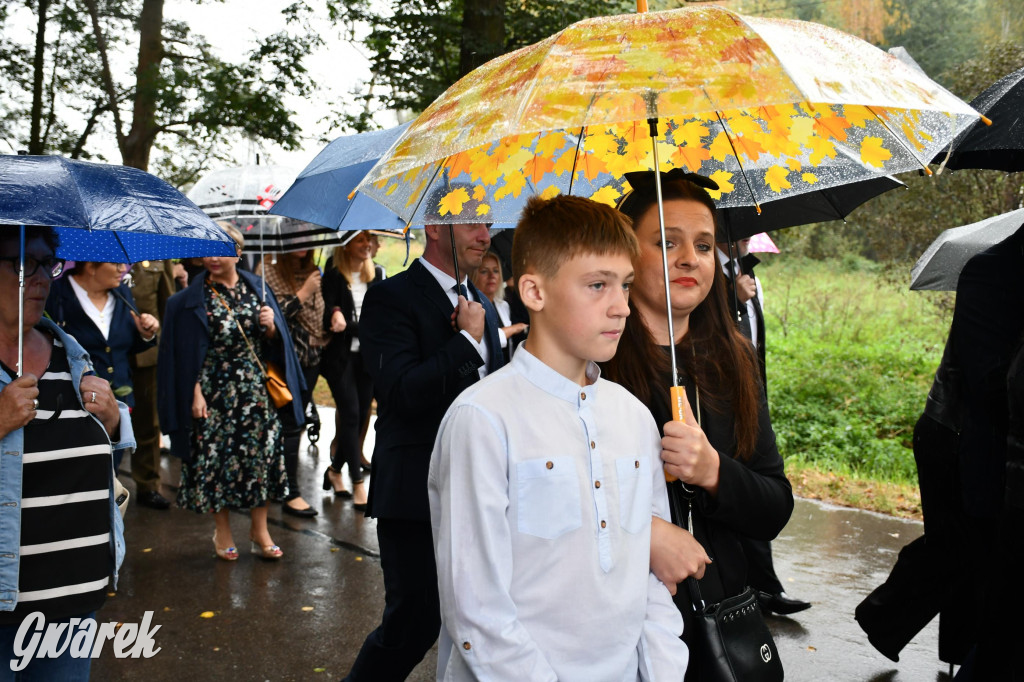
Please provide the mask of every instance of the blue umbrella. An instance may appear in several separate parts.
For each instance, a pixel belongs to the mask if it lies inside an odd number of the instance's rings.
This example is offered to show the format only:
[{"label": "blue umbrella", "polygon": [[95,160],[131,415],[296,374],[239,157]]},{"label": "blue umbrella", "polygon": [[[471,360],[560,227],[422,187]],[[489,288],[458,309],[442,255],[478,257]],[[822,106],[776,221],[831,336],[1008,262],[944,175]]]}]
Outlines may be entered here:
[{"label": "blue umbrella", "polygon": [[268,212],[289,217],[337,230],[402,229],[406,224],[395,214],[371,198],[358,194],[350,200],[349,195],[383,154],[388,151],[408,127],[408,123],[389,129],[339,137],[322,150],[302,171],[291,186]]},{"label": "blue umbrella", "polygon": [[[0,224],[21,224],[20,314],[23,318],[24,278],[24,225],[53,226],[59,234],[61,245],[56,254],[59,258],[103,262],[136,262],[144,260],[161,260],[175,257],[236,256],[234,241],[182,194],[159,178],[134,168],[77,161],[55,156],[0,155]],[[22,327],[19,323],[19,344],[18,371],[20,376],[22,361]]]},{"label": "blue umbrella", "polygon": [[145,260],[210,256],[235,256],[235,243],[213,221],[180,192],[161,179],[135,168],[77,161],[57,156],[26,156],[0,155],[0,223],[49,226],[56,228],[62,242],[57,257],[84,261],[133,263]]}]

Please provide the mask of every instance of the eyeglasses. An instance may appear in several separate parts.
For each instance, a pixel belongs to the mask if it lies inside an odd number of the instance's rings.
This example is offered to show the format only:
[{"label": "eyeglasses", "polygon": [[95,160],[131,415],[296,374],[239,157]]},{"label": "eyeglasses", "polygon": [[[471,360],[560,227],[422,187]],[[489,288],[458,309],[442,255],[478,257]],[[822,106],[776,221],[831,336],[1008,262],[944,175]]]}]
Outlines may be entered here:
[{"label": "eyeglasses", "polygon": [[[31,277],[42,267],[44,272],[51,280],[57,277],[62,273],[65,263],[64,259],[60,259],[53,256],[49,256],[41,260],[39,260],[30,255],[26,254],[24,258],[24,270],[26,278]],[[17,272],[19,268],[19,264],[21,260],[21,256],[9,256],[5,257],[0,257],[0,261],[10,262],[13,269]]]}]

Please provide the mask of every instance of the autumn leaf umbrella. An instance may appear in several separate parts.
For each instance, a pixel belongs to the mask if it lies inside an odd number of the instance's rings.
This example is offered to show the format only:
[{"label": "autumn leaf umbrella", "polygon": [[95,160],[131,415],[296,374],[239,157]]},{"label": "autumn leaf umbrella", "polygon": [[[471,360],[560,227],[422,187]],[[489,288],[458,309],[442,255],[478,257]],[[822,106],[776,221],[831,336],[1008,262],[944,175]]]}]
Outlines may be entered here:
[{"label": "autumn leaf umbrella", "polygon": [[791,195],[920,168],[979,116],[974,110],[917,70],[865,42],[834,29],[807,22],[746,17],[715,6],[596,18],[579,22],[541,42],[490,61],[460,80],[425,110],[357,188],[397,212],[408,223],[515,222],[528,196],[570,193],[614,204],[628,189],[624,172],[680,167],[714,178],[720,189],[711,193],[720,208],[759,205]]}]

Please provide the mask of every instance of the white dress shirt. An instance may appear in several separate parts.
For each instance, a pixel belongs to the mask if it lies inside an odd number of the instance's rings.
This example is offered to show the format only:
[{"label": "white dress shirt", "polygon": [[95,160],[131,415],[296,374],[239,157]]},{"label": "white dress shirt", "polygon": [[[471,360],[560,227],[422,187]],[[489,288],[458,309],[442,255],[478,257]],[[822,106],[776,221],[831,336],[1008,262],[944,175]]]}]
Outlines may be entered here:
[{"label": "white dress shirt", "polygon": [[[763,314],[763,292],[760,279],[754,276],[757,299],[756,304],[753,298],[747,300],[745,303],[748,319],[750,320],[751,336],[751,342],[755,349],[759,347],[758,331],[756,321],[756,312],[755,307],[759,302],[762,307],[762,316]],[[728,255],[721,250],[716,248],[718,258],[723,270],[727,277],[736,276],[750,273],[737,273],[737,268],[735,259],[730,261]]]},{"label": "white dress shirt", "polygon": [[[361,310],[364,298],[368,289],[368,284],[362,281],[361,271],[351,272],[351,282],[350,289],[352,296],[354,305],[353,310],[354,320],[358,322],[361,315]],[[358,352],[360,349],[359,337],[355,334],[349,347],[351,352]]]},{"label": "white dress shirt", "polygon": [[[458,302],[458,295],[456,291],[456,281],[454,277],[444,272],[421,257],[419,261],[438,282],[446,293],[454,308]],[[486,330],[479,343],[466,330],[460,330],[461,334],[471,342],[477,350],[483,360],[483,364],[478,369],[479,376],[482,378],[487,375],[489,358],[489,350],[486,343]],[[472,294],[467,283],[468,279],[464,274],[461,283],[466,286],[467,298],[474,301]]]},{"label": "white dress shirt", "polygon": [[582,387],[562,376],[521,347],[507,366],[461,393],[444,416],[432,455],[428,486],[443,625],[438,650],[438,680],[635,682],[648,680],[681,682],[688,660],[688,650],[679,637],[684,623],[666,588],[649,570],[651,516],[669,519],[666,489],[661,465],[659,432],[648,409],[619,385],[600,379],[598,367],[591,363],[586,374],[591,385]]},{"label": "white dress shirt", "polygon": [[86,290],[78,283],[73,275],[69,275],[68,279],[77,298],[84,312],[97,326],[105,339],[109,338],[110,329],[115,307],[114,295],[108,291],[106,295],[106,302],[103,308],[99,309],[90,299]]}]

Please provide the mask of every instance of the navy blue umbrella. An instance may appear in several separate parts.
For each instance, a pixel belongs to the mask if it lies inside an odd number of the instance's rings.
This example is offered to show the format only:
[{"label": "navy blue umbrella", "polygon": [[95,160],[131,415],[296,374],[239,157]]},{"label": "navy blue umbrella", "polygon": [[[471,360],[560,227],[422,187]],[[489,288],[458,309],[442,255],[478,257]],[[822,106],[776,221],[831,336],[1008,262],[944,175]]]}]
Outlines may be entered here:
[{"label": "navy blue umbrella", "polygon": [[161,179],[135,168],[78,161],[56,156],[24,156],[0,155],[0,223],[55,227],[62,241],[57,256],[70,260],[131,263],[149,260],[210,256],[235,256],[235,243],[210,218],[180,192]]},{"label": "navy blue umbrella", "polygon": [[[161,260],[175,257],[236,256],[234,241],[196,206],[169,184],[150,174],[134,168],[77,161],[57,156],[0,155],[0,224],[21,225],[20,312],[23,318],[24,270],[24,225],[53,226],[62,241],[56,255],[61,258],[83,261],[134,263],[145,260]],[[22,327],[19,323],[19,346],[18,371],[20,376],[22,361]]]},{"label": "navy blue umbrella", "polygon": [[409,123],[394,128],[340,137],[331,142],[302,171],[291,186],[268,212],[337,230],[400,229],[406,225],[398,216],[374,200],[361,194],[349,199],[350,194],[382,155],[389,150],[407,128]]}]

